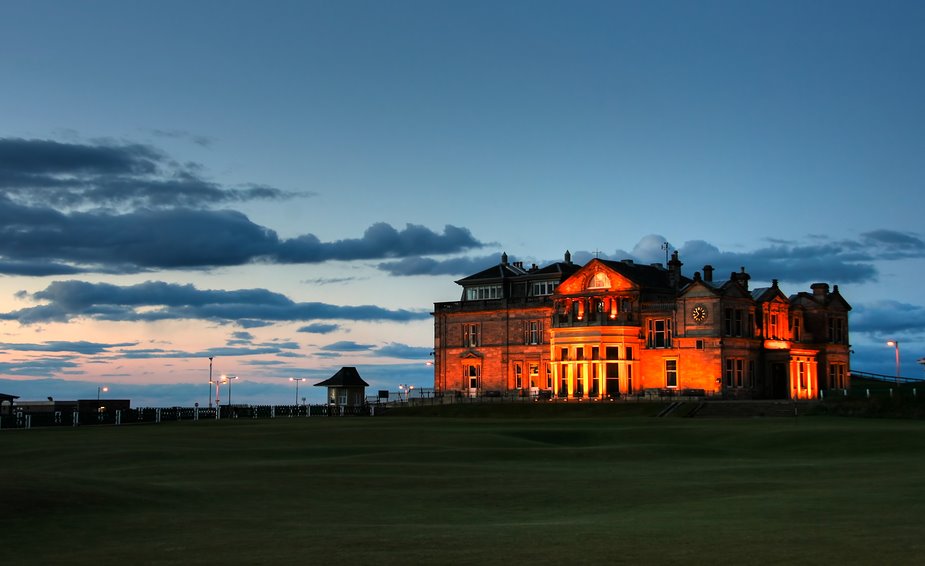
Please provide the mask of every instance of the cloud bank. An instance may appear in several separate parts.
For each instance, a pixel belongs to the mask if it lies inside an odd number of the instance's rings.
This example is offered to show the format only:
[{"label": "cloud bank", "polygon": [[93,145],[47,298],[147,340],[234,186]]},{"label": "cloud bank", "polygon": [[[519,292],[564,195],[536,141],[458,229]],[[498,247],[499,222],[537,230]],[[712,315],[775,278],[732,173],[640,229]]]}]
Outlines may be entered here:
[{"label": "cloud bank", "polygon": [[338,260],[361,260],[458,253],[483,246],[466,228],[448,225],[439,233],[423,226],[409,223],[401,230],[383,222],[370,225],[360,237],[324,242],[311,233],[283,240],[273,230],[256,224],[241,212],[216,207],[252,200],[280,200],[307,195],[259,185],[229,188],[204,179],[197,164],[178,164],[154,147],[140,144],[76,144],[53,141],[0,138],[0,274],[41,276],[86,273],[133,273],[162,269],[196,269],[256,263],[304,264]]},{"label": "cloud bank", "polygon": [[342,306],[318,302],[295,302],[284,295],[264,289],[224,290],[201,290],[192,285],[183,285],[154,281],[125,286],[69,280],[53,282],[41,291],[20,296],[43,304],[0,314],[0,320],[10,320],[25,324],[56,322],[66,322],[79,318],[103,321],[146,322],[163,320],[194,319],[251,327],[275,323],[326,320],[375,321],[394,321],[403,322],[430,318],[429,312],[400,309],[392,310],[373,305]]}]

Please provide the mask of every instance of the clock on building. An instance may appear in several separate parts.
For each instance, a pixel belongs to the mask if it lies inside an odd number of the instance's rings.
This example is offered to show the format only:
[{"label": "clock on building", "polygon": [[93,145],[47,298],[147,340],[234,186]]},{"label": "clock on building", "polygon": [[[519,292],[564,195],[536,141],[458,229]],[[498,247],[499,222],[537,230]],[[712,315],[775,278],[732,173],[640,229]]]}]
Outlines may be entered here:
[{"label": "clock on building", "polygon": [[698,323],[704,322],[707,318],[708,312],[705,306],[701,305],[695,305],[691,312],[691,316],[694,321]]}]

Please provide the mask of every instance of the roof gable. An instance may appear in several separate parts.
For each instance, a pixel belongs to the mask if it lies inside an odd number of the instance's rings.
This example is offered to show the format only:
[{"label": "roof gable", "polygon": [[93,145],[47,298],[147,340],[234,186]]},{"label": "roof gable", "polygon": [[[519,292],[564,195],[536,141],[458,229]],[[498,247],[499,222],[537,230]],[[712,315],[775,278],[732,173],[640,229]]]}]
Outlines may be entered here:
[{"label": "roof gable", "polygon": [[752,298],[757,302],[770,302],[789,303],[790,301],[788,297],[781,291],[777,284],[777,280],[773,280],[771,287],[757,288],[751,291]]},{"label": "roof gable", "polygon": [[695,276],[694,280],[683,288],[681,292],[681,296],[706,297],[719,295],[720,293],[715,285],[700,278]]},{"label": "roof gable", "polygon": [[556,293],[567,295],[578,294],[597,291],[608,292],[631,290],[637,290],[640,286],[635,282],[599,259],[594,259],[578,270],[559,285]]},{"label": "roof gable", "polygon": [[369,384],[362,379],[355,367],[343,367],[330,378],[314,385],[316,386],[335,387],[367,387]]}]

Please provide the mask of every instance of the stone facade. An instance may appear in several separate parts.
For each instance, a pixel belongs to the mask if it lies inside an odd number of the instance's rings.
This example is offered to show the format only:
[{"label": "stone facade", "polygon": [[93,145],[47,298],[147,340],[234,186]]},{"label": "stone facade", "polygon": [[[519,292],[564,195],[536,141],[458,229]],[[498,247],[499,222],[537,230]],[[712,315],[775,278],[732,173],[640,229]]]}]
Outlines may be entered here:
[{"label": "stone facade", "polygon": [[775,280],[770,287],[749,290],[749,276],[743,268],[724,281],[714,281],[711,265],[689,278],[682,275],[677,251],[666,266],[594,259],[582,267],[571,262],[567,251],[564,260],[541,268],[508,262],[505,254],[498,265],[456,282],[464,288],[460,301],[435,303],[435,391],[467,396],[509,394],[597,399],[668,391],[739,398],[817,398],[822,390],[847,388],[849,371],[848,306],[836,286],[830,291],[828,283],[813,284],[811,292],[785,296]]}]

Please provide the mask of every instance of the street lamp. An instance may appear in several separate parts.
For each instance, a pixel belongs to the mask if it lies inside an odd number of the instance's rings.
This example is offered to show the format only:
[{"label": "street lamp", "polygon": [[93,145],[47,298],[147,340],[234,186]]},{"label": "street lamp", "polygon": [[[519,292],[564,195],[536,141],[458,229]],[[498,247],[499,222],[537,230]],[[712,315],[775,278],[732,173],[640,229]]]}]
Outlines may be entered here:
[{"label": "street lamp", "polygon": [[221,376],[221,379],[214,380],[216,390],[215,395],[215,406],[217,413],[220,408],[220,384],[227,382],[226,376]]},{"label": "street lamp", "polygon": [[230,376],[222,375],[222,381],[228,384],[228,402],[229,408],[232,404],[232,386],[231,388],[232,380],[238,379],[238,376]]},{"label": "street lamp", "polygon": [[296,406],[298,406],[299,396],[298,392],[299,390],[299,382],[305,381],[308,379],[306,378],[289,378],[289,381],[295,382],[296,386],[295,397],[295,402]]},{"label": "street lamp", "polygon": [[899,342],[896,340],[889,340],[886,344],[889,346],[894,347],[895,351],[896,378],[897,387],[899,385],[900,377],[900,359]]},{"label": "street lamp", "polygon": [[98,420],[102,420],[101,392],[109,392],[108,386],[98,386],[97,405]]},{"label": "street lamp", "polygon": [[213,382],[212,377],[212,367],[213,357],[209,356],[210,367],[209,368],[209,390],[208,399],[209,409],[213,408],[212,407],[211,392],[211,386]]}]

